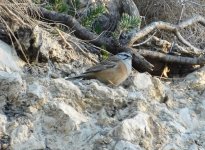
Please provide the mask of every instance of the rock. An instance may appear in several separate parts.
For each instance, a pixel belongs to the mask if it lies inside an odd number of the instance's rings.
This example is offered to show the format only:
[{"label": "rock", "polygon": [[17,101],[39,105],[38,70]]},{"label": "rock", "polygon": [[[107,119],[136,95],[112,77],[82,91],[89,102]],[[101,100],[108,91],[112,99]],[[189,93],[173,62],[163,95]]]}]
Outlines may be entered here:
[{"label": "rock", "polygon": [[183,85],[187,84],[186,85],[186,86],[192,89],[194,89],[198,91],[203,91],[205,88],[205,67],[204,67],[199,70],[201,71],[196,71],[186,76],[185,81]]},{"label": "rock", "polygon": [[9,149],[10,141],[10,136],[9,136],[5,134],[1,134],[0,137],[0,149],[5,150]]},{"label": "rock", "polygon": [[28,134],[29,131],[27,130],[29,130],[27,126],[25,125],[21,125],[23,126],[18,126],[12,131],[11,135],[12,139],[11,137],[12,141],[11,139],[11,145],[13,145],[13,146],[20,143],[26,142],[26,139],[27,141],[29,135]]},{"label": "rock", "polygon": [[44,122],[44,125],[47,131],[50,132],[56,130],[61,133],[68,133],[74,130],[78,130],[81,123],[86,122],[87,118],[83,115],[70,106],[62,102],[57,102],[55,103],[51,103],[47,106],[46,106],[45,110],[44,110],[46,114],[43,118]]},{"label": "rock", "polygon": [[[193,142],[194,140],[199,146],[197,148],[204,147],[204,131],[205,122],[203,118],[204,112],[204,92],[199,89],[187,89],[182,82],[167,84],[154,77],[144,74],[135,74],[133,84],[131,81],[129,86],[122,86],[116,87],[108,86],[96,80],[78,80],[68,81],[61,78],[55,79],[47,77],[30,75],[25,74],[11,73],[0,71],[0,109],[0,131],[5,142],[1,142],[1,147],[6,147],[12,149],[44,149],[48,148],[53,149],[83,149],[87,150],[92,149],[128,149],[132,150],[147,149],[187,149],[196,148]],[[68,67],[72,70],[72,65]],[[143,84],[146,80],[148,83]],[[8,136],[8,138],[3,137]]]},{"label": "rock", "polygon": [[132,101],[136,101],[137,99],[142,100],[146,100],[146,98],[144,97],[142,92],[134,91],[133,92],[129,92],[127,95],[129,96],[126,98]]},{"label": "rock", "polygon": [[0,95],[4,95],[5,97],[3,98],[13,99],[19,96],[20,94],[25,92],[26,90],[26,84],[22,79],[20,75],[21,74],[15,73],[10,73],[2,71],[0,71]]},{"label": "rock", "polygon": [[[199,116],[200,120],[202,120],[205,121],[204,115],[205,116],[205,100],[202,100],[202,102],[198,104],[198,106],[197,106],[197,111],[201,115]],[[205,94],[202,95],[203,98],[205,96]],[[205,92],[204,92],[205,93]]]},{"label": "rock", "polygon": [[198,146],[196,144],[192,144],[189,148],[188,150],[198,150]]},{"label": "rock", "polygon": [[[72,46],[72,42],[65,43],[62,38],[61,40],[54,38],[53,39],[53,35],[39,27],[40,26],[36,26],[33,30],[32,39],[34,42],[32,46],[34,52],[29,52],[29,54],[33,54],[33,56],[31,56],[31,59],[35,61],[38,51],[39,53],[39,61],[43,62],[47,62],[49,60],[59,63],[72,63],[73,60],[77,60],[81,59],[81,62],[85,63],[88,59],[81,56],[85,56],[83,54],[79,55],[80,54],[76,52],[77,50],[74,50],[73,47],[77,45]],[[78,42],[79,41],[75,40],[75,43],[78,44]],[[64,38],[71,38],[71,36],[67,37]],[[79,62],[74,64],[78,64],[81,63],[78,61]],[[74,41],[74,39],[70,39],[73,41]],[[78,47],[76,48],[77,49],[78,49]]]},{"label": "rock", "polygon": [[151,80],[151,75],[149,75],[145,73],[139,73],[135,74],[133,81],[133,85],[135,86],[137,90],[147,90],[151,87],[153,86],[152,79]]},{"label": "rock", "polygon": [[176,150],[180,149],[177,145],[173,143],[168,143],[170,144],[166,144],[163,148],[163,150]]},{"label": "rock", "polygon": [[126,99],[128,92],[122,87],[121,86],[116,88],[107,86],[99,81],[97,80],[85,80],[78,83],[78,86],[81,90],[85,97],[83,100],[87,105],[88,107],[86,108],[89,108],[96,112],[97,111],[99,110],[105,105],[109,107],[116,107],[114,106],[122,107],[126,103]]},{"label": "rock", "polygon": [[7,119],[5,115],[1,114],[0,115],[0,138],[2,134],[3,136],[6,132],[6,129]]},{"label": "rock", "polygon": [[82,93],[78,87],[71,82],[67,80],[63,79],[56,79],[52,80],[49,86],[51,93],[52,97],[54,98],[58,98],[63,97],[69,99],[80,99],[82,97]]},{"label": "rock", "polygon": [[[32,129],[32,128],[26,125],[19,125],[12,131],[11,136],[11,148],[17,150],[23,150],[30,149],[32,147],[34,149],[45,149],[45,142],[43,138],[42,140],[42,136],[38,134],[36,136],[36,132],[39,132],[39,130],[36,131]],[[33,132],[34,131],[34,134]]]},{"label": "rock", "polygon": [[138,113],[135,117],[128,119],[123,120],[117,127],[115,127],[111,133],[113,137],[117,137],[120,139],[131,142],[137,144],[141,144],[147,148],[147,146],[149,147],[151,143],[152,139],[152,136],[149,125],[149,117],[147,114],[143,113]]},{"label": "rock", "polygon": [[198,119],[191,116],[190,114],[190,110],[187,108],[183,108],[179,110],[179,117],[181,120],[181,121],[185,127],[189,128],[191,130],[197,127],[199,123],[197,120],[198,120]]},{"label": "rock", "polygon": [[142,150],[139,145],[135,145],[127,141],[120,140],[120,142],[119,140],[115,146],[114,150],[120,150],[124,149],[129,150]]},{"label": "rock", "polygon": [[167,96],[166,93],[166,88],[158,78],[154,77],[152,79],[151,75],[150,75],[146,73],[136,73],[133,78],[133,82],[131,84],[134,92],[138,91],[142,91],[143,93],[144,94],[148,96],[153,100],[155,101],[164,102],[165,97]]},{"label": "rock", "polygon": [[16,52],[12,47],[8,45],[4,42],[0,40],[0,71],[13,72],[20,72],[22,71],[21,68],[25,63],[17,56]]},{"label": "rock", "polygon": [[27,102],[25,103],[29,104],[28,111],[29,109],[29,112],[33,113],[37,113],[39,109],[41,109],[47,102],[49,98],[49,93],[48,93],[46,88],[38,83],[39,82],[34,82],[33,84],[29,85],[28,86],[26,96],[27,94]]},{"label": "rock", "polygon": [[150,89],[150,94],[153,99],[160,102],[164,102],[164,99],[166,95],[166,92],[165,87],[159,79],[155,77],[156,78],[152,78],[152,80],[154,87],[153,87],[151,91]]}]

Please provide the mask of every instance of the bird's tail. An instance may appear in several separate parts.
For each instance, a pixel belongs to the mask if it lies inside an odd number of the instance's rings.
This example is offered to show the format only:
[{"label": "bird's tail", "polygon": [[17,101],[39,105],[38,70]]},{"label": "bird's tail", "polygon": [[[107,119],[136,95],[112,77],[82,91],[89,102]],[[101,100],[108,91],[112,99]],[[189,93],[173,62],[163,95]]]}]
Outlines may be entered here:
[{"label": "bird's tail", "polygon": [[76,75],[78,76],[70,77],[66,77],[63,79],[68,80],[73,80],[77,79],[84,78],[84,75]]}]

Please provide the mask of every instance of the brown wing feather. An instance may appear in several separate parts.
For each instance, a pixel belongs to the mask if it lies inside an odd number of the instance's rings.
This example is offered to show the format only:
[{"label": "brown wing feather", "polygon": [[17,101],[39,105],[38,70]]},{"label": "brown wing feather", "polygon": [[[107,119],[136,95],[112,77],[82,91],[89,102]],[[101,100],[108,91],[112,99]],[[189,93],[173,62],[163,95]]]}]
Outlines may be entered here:
[{"label": "brown wing feather", "polygon": [[96,72],[111,68],[112,68],[116,66],[118,61],[120,60],[114,56],[113,56],[109,58],[108,59],[101,62],[95,66],[91,67],[92,68],[87,69],[85,73]]}]

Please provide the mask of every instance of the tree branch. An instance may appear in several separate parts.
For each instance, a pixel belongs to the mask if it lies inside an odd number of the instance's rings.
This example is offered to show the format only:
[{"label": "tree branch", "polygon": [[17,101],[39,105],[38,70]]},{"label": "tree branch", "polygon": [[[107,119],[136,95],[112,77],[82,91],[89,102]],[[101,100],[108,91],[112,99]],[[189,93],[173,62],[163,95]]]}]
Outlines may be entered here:
[{"label": "tree branch", "polygon": [[147,26],[143,29],[138,32],[134,35],[133,36],[129,43],[130,46],[134,44],[134,42],[135,42],[152,32],[152,31],[156,29],[160,30],[164,30],[169,31],[175,34],[179,40],[181,42],[185,45],[190,47],[190,48],[194,50],[194,52],[199,53],[201,50],[197,48],[192,45],[186,40],[183,38],[179,32],[179,30],[185,28],[194,24],[195,23],[199,23],[204,26],[205,26],[205,18],[203,18],[203,17],[199,15],[189,19],[182,22],[177,25],[175,25],[168,23],[160,21],[159,22],[155,22]]},{"label": "tree branch", "polygon": [[144,49],[134,49],[134,51],[145,57],[148,57],[154,59],[158,59],[158,60],[170,63],[176,63],[188,65],[200,65],[205,64],[205,58],[204,56],[200,57],[192,57],[194,58],[189,57],[175,56],[167,54],[159,53],[161,52],[152,51]]}]

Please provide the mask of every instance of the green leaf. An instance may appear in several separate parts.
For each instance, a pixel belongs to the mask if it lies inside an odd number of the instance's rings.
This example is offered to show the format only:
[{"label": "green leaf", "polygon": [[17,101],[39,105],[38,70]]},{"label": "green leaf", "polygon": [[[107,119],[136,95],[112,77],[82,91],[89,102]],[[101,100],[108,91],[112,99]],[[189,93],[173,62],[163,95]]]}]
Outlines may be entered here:
[{"label": "green leaf", "polygon": [[127,15],[129,14],[123,13],[120,21],[117,26],[117,28],[114,33],[115,34],[113,34],[115,38],[119,37],[122,32],[128,32],[135,28],[139,28],[141,23],[141,21],[140,17],[132,16]]},{"label": "green leaf", "polygon": [[[86,27],[90,29],[91,29],[92,25],[97,18],[101,15],[107,12],[107,10],[105,6],[106,5],[101,4],[99,5],[97,5],[92,7],[87,11],[87,15],[82,19],[81,24]],[[97,33],[101,33],[102,31],[102,27],[101,29],[100,25],[95,25],[95,29],[93,30]]]}]

